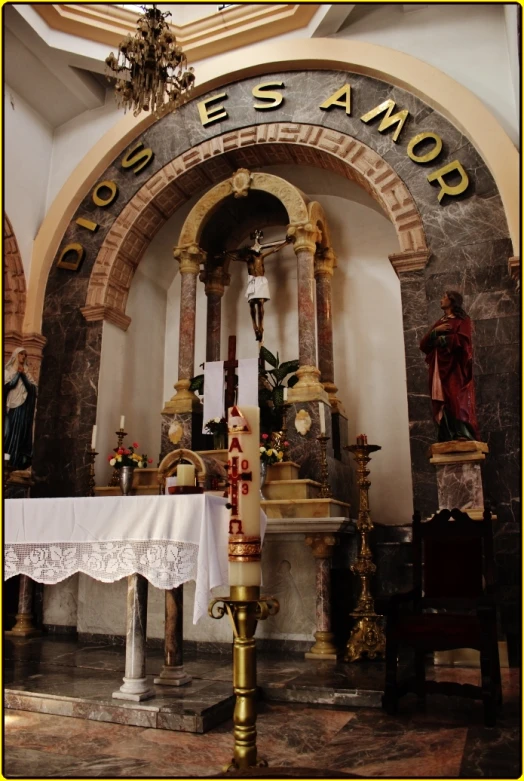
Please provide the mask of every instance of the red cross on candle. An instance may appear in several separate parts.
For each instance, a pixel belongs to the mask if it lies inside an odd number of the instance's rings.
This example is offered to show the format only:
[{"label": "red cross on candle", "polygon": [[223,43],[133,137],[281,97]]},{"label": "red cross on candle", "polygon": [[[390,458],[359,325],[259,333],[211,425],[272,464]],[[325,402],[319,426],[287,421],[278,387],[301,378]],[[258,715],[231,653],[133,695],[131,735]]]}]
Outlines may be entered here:
[{"label": "red cross on candle", "polygon": [[[229,492],[231,511],[231,516],[229,530],[230,534],[243,534],[242,521],[238,516],[238,501],[239,483],[243,484],[239,487],[243,494],[247,494],[249,490],[248,482],[252,482],[252,472],[239,471],[239,466],[240,456],[232,456],[228,462],[229,482]],[[245,471],[249,466],[249,461],[243,458],[240,465]],[[239,444],[238,449],[242,452]]]}]

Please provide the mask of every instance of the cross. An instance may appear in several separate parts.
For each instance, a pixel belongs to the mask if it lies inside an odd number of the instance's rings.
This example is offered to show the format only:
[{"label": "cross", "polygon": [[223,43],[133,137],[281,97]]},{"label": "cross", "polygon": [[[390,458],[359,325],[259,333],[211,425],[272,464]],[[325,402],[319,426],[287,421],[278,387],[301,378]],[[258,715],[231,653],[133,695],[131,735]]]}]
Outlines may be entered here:
[{"label": "cross", "polygon": [[238,362],[235,357],[236,353],[236,336],[229,336],[228,345],[228,357],[227,361],[224,361],[224,366],[226,381],[225,400],[226,418],[227,416],[227,410],[234,405],[235,399],[235,370],[238,366]]},{"label": "cross", "polygon": [[252,472],[239,472],[239,456],[232,456],[228,465],[229,489],[229,495],[230,501],[227,506],[231,511],[231,517],[229,527],[229,534],[243,534],[242,520],[239,518],[238,505],[238,485],[240,481],[245,482],[252,482]]}]

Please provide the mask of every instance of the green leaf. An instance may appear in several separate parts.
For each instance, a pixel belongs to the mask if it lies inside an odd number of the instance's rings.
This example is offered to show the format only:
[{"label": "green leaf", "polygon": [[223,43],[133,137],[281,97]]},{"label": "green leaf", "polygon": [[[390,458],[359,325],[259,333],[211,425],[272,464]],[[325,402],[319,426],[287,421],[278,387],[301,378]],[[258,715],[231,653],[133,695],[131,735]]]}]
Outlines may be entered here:
[{"label": "green leaf", "polygon": [[268,363],[274,367],[278,366],[278,359],[266,348],[263,345],[260,350],[260,354],[264,361]]},{"label": "green leaf", "polygon": [[203,390],[204,384],[204,374],[196,376],[192,378],[190,382],[190,386],[189,390],[194,391],[198,390],[199,391]]},{"label": "green leaf", "polygon": [[275,407],[282,406],[284,402],[283,395],[283,387],[279,386],[273,390],[272,396]]},{"label": "green leaf", "polygon": [[295,360],[287,361],[281,364],[279,368],[281,369],[285,369],[286,370],[286,374],[294,372],[293,373],[297,371],[299,367],[299,361],[300,360],[296,359]]},{"label": "green leaf", "polygon": [[295,373],[294,375],[290,377],[287,383],[288,388],[294,387],[297,383],[299,380],[298,376]]},{"label": "green leaf", "polygon": [[273,370],[272,373],[276,381],[280,383],[286,376],[289,372],[283,367],[280,367]]}]

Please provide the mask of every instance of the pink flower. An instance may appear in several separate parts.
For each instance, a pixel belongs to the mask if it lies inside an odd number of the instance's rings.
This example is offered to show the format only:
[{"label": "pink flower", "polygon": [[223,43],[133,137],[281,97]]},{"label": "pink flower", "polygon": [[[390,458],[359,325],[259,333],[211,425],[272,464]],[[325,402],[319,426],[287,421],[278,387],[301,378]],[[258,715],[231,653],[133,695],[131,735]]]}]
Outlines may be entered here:
[{"label": "pink flower", "polygon": [[123,454],[126,455],[130,455],[130,450],[126,448],[126,449],[123,450]]},{"label": "pink flower", "polygon": [[134,449],[137,449],[139,446],[140,445],[136,442],[133,442],[132,445]]},{"label": "pink flower", "polygon": [[262,439],[264,440],[268,439],[268,434],[264,433],[263,435],[262,433]]},{"label": "pink flower", "polygon": [[107,457],[107,461],[110,461],[113,457],[114,459],[114,454],[109,454]]},{"label": "pink flower", "polygon": [[289,445],[289,442],[287,441],[286,441],[282,444],[286,447],[290,446]]},{"label": "pink flower", "polygon": [[154,460],[150,458],[149,460],[148,458],[148,463],[152,463],[153,461]]}]

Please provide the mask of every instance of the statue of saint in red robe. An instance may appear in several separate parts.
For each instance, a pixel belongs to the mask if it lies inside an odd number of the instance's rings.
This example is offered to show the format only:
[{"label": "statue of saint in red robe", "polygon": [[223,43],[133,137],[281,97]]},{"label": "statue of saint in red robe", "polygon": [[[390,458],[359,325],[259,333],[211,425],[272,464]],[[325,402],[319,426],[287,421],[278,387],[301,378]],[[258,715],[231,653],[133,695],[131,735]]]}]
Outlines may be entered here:
[{"label": "statue of saint in red robe", "polygon": [[448,441],[461,439],[478,440],[479,436],[475,405],[475,397],[473,379],[472,321],[462,308],[462,295],[455,291],[447,291],[440,302],[445,314],[431,327],[420,343],[420,348],[426,355],[426,362],[429,368],[429,383],[434,418],[438,426],[438,441]]}]

